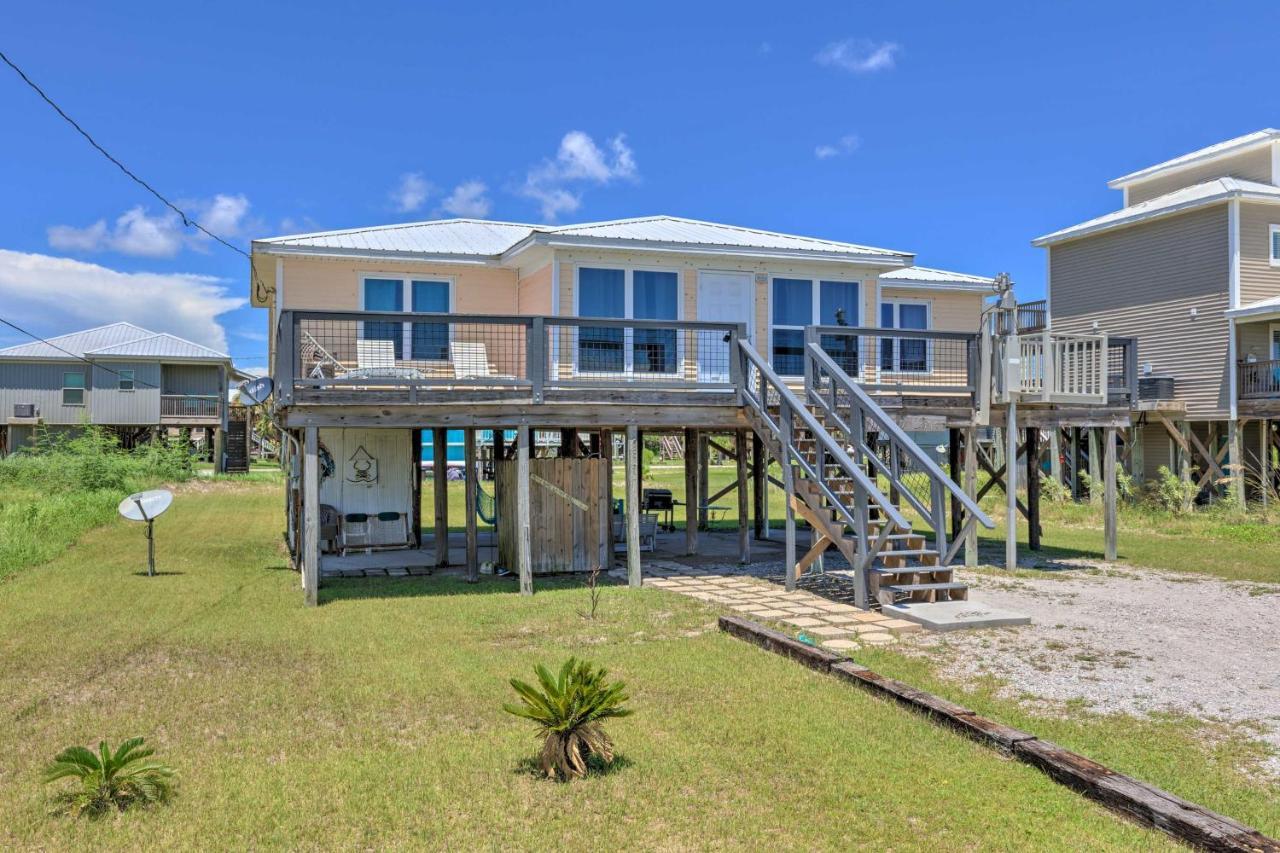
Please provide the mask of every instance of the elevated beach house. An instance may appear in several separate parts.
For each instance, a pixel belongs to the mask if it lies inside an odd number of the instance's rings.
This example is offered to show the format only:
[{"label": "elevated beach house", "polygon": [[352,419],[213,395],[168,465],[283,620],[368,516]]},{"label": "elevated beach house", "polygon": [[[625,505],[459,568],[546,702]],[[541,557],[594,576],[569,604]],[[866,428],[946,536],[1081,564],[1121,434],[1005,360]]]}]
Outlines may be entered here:
[{"label": "elevated beach house", "polygon": [[[424,440],[437,460],[448,456],[448,434],[461,431],[468,493],[466,567],[476,572],[477,442],[492,460],[500,562],[519,572],[526,592],[536,571],[612,564],[613,542],[624,543],[632,583],[640,583],[637,450],[642,433],[682,436],[686,468],[686,548],[697,552],[698,517],[711,501],[704,474],[708,435],[738,459],[739,555],[746,560],[751,529],[762,532],[768,459],[783,460],[779,484],[787,492],[786,561],[791,580],[832,547],[860,569],[862,606],[898,599],[962,597],[947,567],[965,530],[982,517],[971,497],[910,439],[902,425],[917,429],[973,427],[979,328],[992,279],[915,266],[911,252],[667,216],[573,225],[547,226],[463,219],[378,226],[256,240],[252,246],[252,301],[269,315],[275,415],[285,430],[291,489],[289,539],[310,602],[323,578],[342,577],[354,552],[366,566],[382,555],[399,566],[462,564],[450,554],[444,488],[437,488],[433,537],[423,536],[420,503]],[[611,482],[616,435],[627,450],[626,519],[614,526]],[[807,555],[796,554],[793,511],[816,530]],[[927,520],[933,540],[913,531],[899,504]],[[440,486],[449,466],[432,466]]]},{"label": "elevated beach house", "polygon": [[1033,240],[1047,251],[1050,325],[1053,330],[1126,336],[1138,340],[1140,387],[1133,466],[1139,477],[1153,478],[1161,465],[1176,471],[1195,467],[1200,484],[1211,489],[1232,482],[1243,492],[1266,494],[1256,486],[1275,477],[1269,459],[1276,440],[1273,417],[1280,416],[1280,130],[1266,128],[1129,173],[1108,183],[1122,194],[1120,209]]},{"label": "elevated beach house", "polygon": [[227,387],[233,368],[229,355],[167,333],[158,333],[122,322],[35,342],[0,349],[0,411],[5,416],[0,434],[0,452],[12,452],[32,444],[41,428],[56,438],[89,423],[112,428],[129,444],[164,429],[185,428],[203,432],[218,447],[227,426]]}]

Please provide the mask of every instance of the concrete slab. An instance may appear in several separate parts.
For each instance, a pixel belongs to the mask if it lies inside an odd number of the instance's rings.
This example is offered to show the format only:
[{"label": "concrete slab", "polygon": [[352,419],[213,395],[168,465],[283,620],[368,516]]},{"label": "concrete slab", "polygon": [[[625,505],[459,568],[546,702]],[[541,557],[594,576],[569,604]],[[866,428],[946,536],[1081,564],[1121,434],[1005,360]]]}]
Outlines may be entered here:
[{"label": "concrete slab", "polygon": [[896,605],[886,605],[881,609],[884,615],[915,622],[930,630],[941,631],[1012,626],[1030,624],[1030,617],[1016,612],[988,606],[978,601],[966,600],[928,603],[904,603]]}]

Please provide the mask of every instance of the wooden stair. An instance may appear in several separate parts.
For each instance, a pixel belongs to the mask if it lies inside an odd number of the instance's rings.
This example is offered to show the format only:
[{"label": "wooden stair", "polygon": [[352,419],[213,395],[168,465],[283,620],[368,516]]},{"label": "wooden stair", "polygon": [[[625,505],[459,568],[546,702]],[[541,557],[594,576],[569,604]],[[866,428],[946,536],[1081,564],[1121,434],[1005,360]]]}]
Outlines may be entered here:
[{"label": "wooden stair", "polygon": [[[870,600],[880,605],[914,602],[924,603],[968,599],[968,586],[955,580],[952,568],[942,565],[941,553],[929,543],[924,535],[907,529],[891,533],[870,567],[868,582]],[[853,567],[857,565],[859,545],[856,532],[851,529],[844,517],[831,503],[831,497],[816,483],[807,478],[802,467],[795,464],[793,510],[819,533],[818,539],[805,555],[797,561],[797,575],[813,572],[818,557],[829,547],[835,547]],[[856,514],[855,485],[851,476],[828,469],[825,484],[850,514]],[[793,450],[812,466],[816,466],[819,442],[803,424],[795,424],[792,440]],[[772,432],[757,425],[756,431],[776,459],[790,459]],[[876,540],[884,525],[879,507],[870,506],[866,524],[868,539]],[[808,407],[821,427],[826,428],[825,411],[810,403]],[[778,413],[776,407],[769,411],[775,418]]]}]

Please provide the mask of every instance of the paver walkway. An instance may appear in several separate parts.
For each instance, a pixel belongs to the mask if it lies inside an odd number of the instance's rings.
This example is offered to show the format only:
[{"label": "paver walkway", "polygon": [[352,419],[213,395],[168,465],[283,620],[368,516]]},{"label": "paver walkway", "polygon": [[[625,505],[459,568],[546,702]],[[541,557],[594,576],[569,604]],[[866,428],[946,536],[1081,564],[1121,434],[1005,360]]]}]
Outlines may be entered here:
[{"label": "paver walkway", "polygon": [[[920,631],[919,624],[885,616],[877,612],[861,610],[853,605],[800,589],[788,593],[779,581],[752,572],[750,567],[736,571],[723,566],[703,568],[666,560],[645,560],[645,585],[682,594],[706,602],[723,606],[749,618],[765,622],[775,622],[798,629],[800,635],[834,651],[849,651],[864,645],[883,645],[896,642],[896,635]],[[625,569],[612,574],[625,578]]]}]

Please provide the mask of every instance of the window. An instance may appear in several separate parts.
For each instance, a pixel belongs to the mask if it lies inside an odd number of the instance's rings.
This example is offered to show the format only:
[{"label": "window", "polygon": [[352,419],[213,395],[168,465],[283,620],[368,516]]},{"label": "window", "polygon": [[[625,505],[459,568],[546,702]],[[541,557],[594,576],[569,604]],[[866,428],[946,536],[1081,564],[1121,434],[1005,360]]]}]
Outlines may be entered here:
[{"label": "window", "polygon": [[85,372],[64,372],[62,382],[62,405],[67,406],[83,406],[85,402]]},{"label": "window", "polygon": [[[774,277],[772,284],[771,363],[782,376],[798,376],[804,373],[804,327],[815,324],[857,326],[859,322],[860,284],[855,282]],[[821,345],[845,371],[857,371],[857,337],[850,335],[822,335]]]},{"label": "window", "polygon": [[1269,230],[1270,262],[1272,266],[1280,266],[1280,225],[1271,225]]},{"label": "window", "polygon": [[[451,282],[447,280],[377,277],[364,277],[362,281],[362,308],[367,311],[404,312],[406,304],[413,313],[449,313],[451,309]],[[397,359],[406,358],[418,360],[449,360],[449,323],[427,322],[364,321],[361,326],[360,338],[364,340],[385,340],[393,343]]]},{"label": "window", "polygon": [[117,371],[118,385],[118,391],[124,391],[131,392],[135,390],[135,371],[131,369],[122,369]]},{"label": "window", "polygon": [[[677,320],[679,316],[679,278],[673,271],[581,267],[577,271],[577,315],[583,317],[648,320]],[[583,326],[578,331],[577,370],[584,373],[672,374],[679,369],[679,340],[675,329],[653,328],[631,329]]]},{"label": "window", "polygon": [[[921,373],[929,371],[929,345],[927,340],[908,338],[882,338],[881,342],[880,367],[884,371]],[[881,327],[888,329],[927,330],[929,326],[929,305],[925,303],[891,300],[881,303]]]}]

